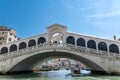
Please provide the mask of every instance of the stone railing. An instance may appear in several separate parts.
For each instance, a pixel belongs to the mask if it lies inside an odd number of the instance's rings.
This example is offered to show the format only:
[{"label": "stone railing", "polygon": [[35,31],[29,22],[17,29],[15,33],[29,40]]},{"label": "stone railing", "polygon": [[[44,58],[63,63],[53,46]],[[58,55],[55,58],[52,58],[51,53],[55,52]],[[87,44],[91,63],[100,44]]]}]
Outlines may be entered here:
[{"label": "stone railing", "polygon": [[34,46],[27,48],[15,51],[9,53],[3,54],[0,55],[0,61],[5,61],[5,60],[17,57],[22,56],[29,54],[33,54],[33,52],[42,51],[40,52],[44,51],[43,52],[48,50],[52,50],[52,51],[57,49],[58,50],[68,50],[82,52],[89,54],[102,55],[102,56],[115,57],[120,58],[119,55],[120,54],[111,53],[105,52],[107,51],[102,51],[94,49],[87,48],[85,47],[77,46],[69,44],[44,44],[42,45]]}]

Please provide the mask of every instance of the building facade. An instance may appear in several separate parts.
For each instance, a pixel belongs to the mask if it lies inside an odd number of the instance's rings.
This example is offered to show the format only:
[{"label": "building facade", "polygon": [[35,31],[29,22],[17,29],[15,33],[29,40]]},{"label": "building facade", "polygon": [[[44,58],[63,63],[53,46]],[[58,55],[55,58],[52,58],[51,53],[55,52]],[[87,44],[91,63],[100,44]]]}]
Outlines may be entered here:
[{"label": "building facade", "polygon": [[5,26],[0,26],[0,45],[12,42],[19,40],[18,39],[17,34],[16,36],[16,31],[15,30],[11,28],[11,29]]}]

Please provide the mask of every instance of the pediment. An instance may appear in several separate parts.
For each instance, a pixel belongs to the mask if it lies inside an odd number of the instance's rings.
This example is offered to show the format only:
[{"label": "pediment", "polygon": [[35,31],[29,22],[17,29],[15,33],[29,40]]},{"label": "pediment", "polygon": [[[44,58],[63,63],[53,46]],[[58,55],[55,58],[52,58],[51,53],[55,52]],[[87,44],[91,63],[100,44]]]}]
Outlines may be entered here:
[{"label": "pediment", "polygon": [[59,24],[55,24],[48,26],[47,29],[49,32],[53,32],[60,31],[66,31],[67,29],[67,27]]}]

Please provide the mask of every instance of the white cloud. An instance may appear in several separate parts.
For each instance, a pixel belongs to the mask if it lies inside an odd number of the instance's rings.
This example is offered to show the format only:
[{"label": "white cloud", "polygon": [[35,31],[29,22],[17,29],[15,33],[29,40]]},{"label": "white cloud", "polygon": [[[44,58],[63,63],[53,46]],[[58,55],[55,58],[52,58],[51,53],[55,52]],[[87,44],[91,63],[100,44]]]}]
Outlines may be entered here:
[{"label": "white cloud", "polygon": [[95,12],[91,14],[86,17],[95,18],[109,17],[120,16],[120,0],[101,0],[103,1],[98,1],[98,2],[91,4],[93,5],[97,8],[92,8],[92,12],[93,11]]},{"label": "white cloud", "polygon": [[94,18],[94,17],[98,18],[105,17],[109,17],[120,16],[120,10],[115,10],[117,11],[112,11],[107,13],[95,14],[87,16],[88,17]]},{"label": "white cloud", "polygon": [[[119,31],[120,29],[120,25],[119,27],[120,23],[119,24],[120,17],[119,19],[120,15],[120,0],[86,0],[86,2],[82,2],[79,4],[83,6],[81,6],[73,4],[71,0],[62,0],[64,5],[66,9],[70,11],[72,13],[76,13],[78,17],[79,14],[80,16],[79,20],[80,19],[82,18],[83,22],[86,22],[86,25],[91,26],[95,29],[96,29],[97,32],[94,34],[97,36],[102,36],[106,38],[112,38],[113,35],[120,35]],[[82,16],[87,16],[86,18]],[[82,15],[79,13],[83,13]],[[84,0],[80,0],[82,1]],[[93,36],[93,33],[92,34]]]},{"label": "white cloud", "polygon": [[[75,1],[77,2],[73,4],[72,2],[74,1],[66,0],[61,0],[61,2],[66,9],[67,10],[73,13],[77,13],[77,14],[86,10],[87,8],[83,6],[82,6],[78,3],[82,3],[78,0]],[[84,4],[84,3],[83,2],[83,4]]]}]

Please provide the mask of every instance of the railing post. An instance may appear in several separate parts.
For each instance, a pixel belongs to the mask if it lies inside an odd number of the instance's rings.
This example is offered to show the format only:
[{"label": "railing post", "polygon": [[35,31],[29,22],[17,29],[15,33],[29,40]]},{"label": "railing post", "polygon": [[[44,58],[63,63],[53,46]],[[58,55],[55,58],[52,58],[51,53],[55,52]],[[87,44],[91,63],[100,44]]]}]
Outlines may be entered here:
[{"label": "railing post", "polygon": [[109,56],[110,54],[109,45],[108,47],[107,45],[107,50]]},{"label": "railing post", "polygon": [[11,53],[10,52],[10,45],[8,48],[8,53],[7,54]]},{"label": "railing post", "polygon": [[96,42],[96,52],[99,53],[98,44],[98,42]]}]

